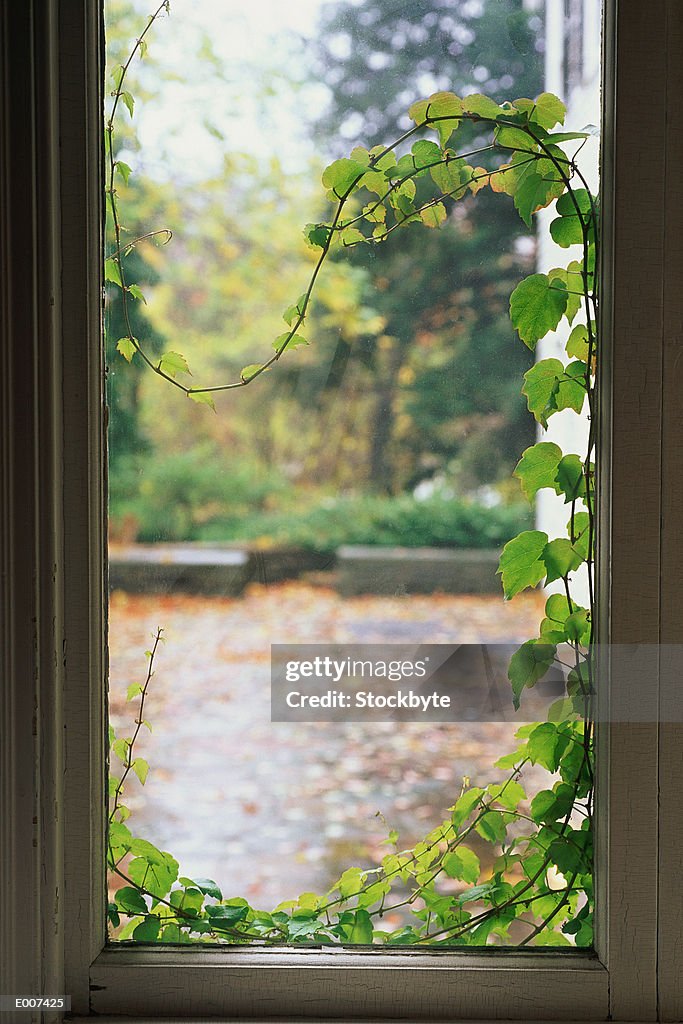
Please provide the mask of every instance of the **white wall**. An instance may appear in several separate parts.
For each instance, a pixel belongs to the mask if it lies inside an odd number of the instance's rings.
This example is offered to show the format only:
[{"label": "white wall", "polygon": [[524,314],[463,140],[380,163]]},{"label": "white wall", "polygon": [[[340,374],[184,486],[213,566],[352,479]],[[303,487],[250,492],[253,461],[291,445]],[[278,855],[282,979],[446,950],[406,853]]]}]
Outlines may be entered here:
[{"label": "white wall", "polygon": [[[567,107],[566,127],[578,131],[588,124],[600,125],[600,52],[601,0],[569,0],[565,12],[565,0],[546,0],[546,33],[545,90],[560,95]],[[565,453],[585,454],[588,428],[588,419],[566,410],[551,417],[547,432],[539,428],[539,439],[555,441]],[[553,204],[549,210],[540,211],[537,216],[538,234],[538,269],[542,272],[581,258],[581,248],[562,249],[553,242],[549,232],[549,223],[555,217]],[[570,506],[564,504],[562,497],[545,488],[538,493],[536,507],[537,527],[552,536],[565,535]],[[570,329],[565,320],[557,331],[547,336],[538,345],[537,360],[554,357],[566,360],[565,345]],[[581,151],[577,161],[592,190],[598,190],[598,138],[591,137]],[[561,581],[547,589],[562,590]],[[587,598],[577,590],[577,597],[583,601]],[[571,144],[566,151],[572,153]]]}]

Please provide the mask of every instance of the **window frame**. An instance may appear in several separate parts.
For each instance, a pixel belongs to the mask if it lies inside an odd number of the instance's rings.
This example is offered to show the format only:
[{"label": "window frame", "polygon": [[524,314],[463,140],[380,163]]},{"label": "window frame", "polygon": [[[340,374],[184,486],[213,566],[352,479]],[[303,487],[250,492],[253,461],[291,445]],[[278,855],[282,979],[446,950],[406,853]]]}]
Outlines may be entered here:
[{"label": "window frame", "polygon": [[[491,952],[302,950],[143,950],[105,948],[104,892],[105,756],[105,566],[101,319],[101,3],[97,0],[26,0],[1,7],[0,40],[3,68],[0,143],[0,250],[3,260],[0,383],[0,488],[9,514],[1,525],[4,701],[3,799],[15,814],[0,816],[0,843],[8,885],[0,927],[4,945],[2,991],[34,994],[69,993],[75,1014],[182,1015],[452,1019],[674,1020],[683,1018],[683,986],[675,954],[683,945],[683,920],[672,883],[683,875],[682,725],[655,723],[678,681],[665,666],[643,696],[636,679],[620,681],[620,696],[631,690],[651,722],[609,724],[598,729],[596,852],[597,923],[595,956],[581,951]],[[676,0],[606,0],[603,72],[603,237],[612,257],[602,270],[602,336],[605,340],[600,375],[600,638],[615,643],[677,643],[683,640],[678,602],[683,570],[683,467],[682,361],[678,351],[683,310],[683,195],[679,169],[683,164],[683,6]],[[643,156],[643,125],[647,125],[647,160]]]}]

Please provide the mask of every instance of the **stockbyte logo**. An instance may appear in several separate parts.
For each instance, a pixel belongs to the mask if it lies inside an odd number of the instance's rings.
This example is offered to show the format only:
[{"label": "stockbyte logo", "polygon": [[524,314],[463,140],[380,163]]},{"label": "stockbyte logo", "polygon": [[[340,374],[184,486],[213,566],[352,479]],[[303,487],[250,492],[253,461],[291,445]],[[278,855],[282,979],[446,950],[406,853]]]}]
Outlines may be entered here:
[{"label": "stockbyte logo", "polygon": [[[514,721],[516,713],[511,700],[507,670],[515,645],[503,644],[410,645],[404,644],[339,644],[335,645],[273,645],[271,649],[271,718],[272,722],[367,721]],[[537,705],[533,714],[545,712],[550,702],[565,693],[565,681],[560,670],[532,690],[529,700]]]}]

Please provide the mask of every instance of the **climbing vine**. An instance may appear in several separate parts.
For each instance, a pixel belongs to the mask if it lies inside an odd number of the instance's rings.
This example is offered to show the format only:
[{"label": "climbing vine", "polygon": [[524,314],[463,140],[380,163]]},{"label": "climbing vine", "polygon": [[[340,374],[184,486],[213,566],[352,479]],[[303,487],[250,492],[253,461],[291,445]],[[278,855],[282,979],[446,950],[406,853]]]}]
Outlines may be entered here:
[{"label": "climbing vine", "polygon": [[[136,357],[190,399],[213,407],[213,393],[248,386],[292,350],[309,343],[303,333],[316,282],[330,253],[344,247],[383,244],[393,234],[414,224],[435,230],[448,218],[449,208],[487,188],[510,197],[528,228],[536,212],[554,205],[549,231],[558,246],[580,251],[567,265],[529,276],[512,291],[509,316],[522,342],[531,350],[566,319],[570,327],[565,358],[542,358],[525,375],[522,389],[530,411],[544,430],[554,414],[568,409],[589,420],[585,451],[564,453],[555,442],[541,441],[524,451],[514,472],[529,502],[545,487],[563,498],[567,509],[566,534],[552,538],[540,530],[524,531],[504,546],[498,567],[506,600],[541,583],[561,585],[547,600],[538,635],[526,641],[511,658],[508,671],[514,707],[557,661],[567,668],[567,695],[553,704],[546,721],[524,726],[517,732],[518,748],[495,763],[508,777],[484,787],[464,785],[445,818],[411,849],[402,849],[395,831],[387,836],[388,851],[376,869],[348,868],[327,893],[305,893],[268,911],[253,907],[247,899],[224,894],[213,880],[182,876],[175,858],[129,830],[125,792],[134,775],[144,786],[149,766],[137,753],[146,702],[162,638],[160,629],[149,652],[145,681],[129,686],[128,701],[138,702],[132,735],[118,738],[110,727],[110,751],[122,769],[110,775],[107,861],[117,888],[107,913],[118,938],[144,942],[207,942],[479,946],[491,943],[592,945],[593,720],[591,715],[595,524],[595,379],[597,360],[598,203],[575,160],[587,133],[563,130],[565,106],[552,94],[498,104],[480,94],[463,98],[442,91],[410,107],[413,126],[389,145],[357,149],[328,165],[321,178],[331,207],[328,219],[306,225],[304,238],[319,254],[304,292],[283,313],[284,330],[275,338],[269,359],[243,367],[238,379],[195,387],[185,355],[172,351],[153,359],[132,331],[117,341],[118,350],[129,362]],[[160,4],[124,64],[114,70],[111,108],[105,128],[107,167],[107,213],[113,242],[105,263],[105,279],[121,290],[125,323],[130,326],[129,303],[143,300],[142,291],[126,276],[126,256],[140,240],[123,241],[116,184],[132,172],[115,152],[114,121],[121,104],[133,115],[134,99],[124,86],[132,58],[145,55],[147,32],[169,3]],[[549,773],[548,785],[529,801],[520,780],[526,765],[539,765]],[[484,872],[470,842],[475,833],[495,850],[492,870]],[[588,607],[579,604],[571,584],[579,571],[587,583]],[[411,922],[393,931],[385,926],[387,915],[402,907]],[[475,141],[459,147],[458,131],[473,125]]]}]

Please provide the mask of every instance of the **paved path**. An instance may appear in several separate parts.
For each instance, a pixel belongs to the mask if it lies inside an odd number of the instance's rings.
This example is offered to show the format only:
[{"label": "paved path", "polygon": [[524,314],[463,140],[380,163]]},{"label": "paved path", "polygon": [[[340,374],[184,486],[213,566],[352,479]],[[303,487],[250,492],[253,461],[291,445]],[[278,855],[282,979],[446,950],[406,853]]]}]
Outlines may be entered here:
[{"label": "paved path", "polygon": [[500,776],[490,765],[513,745],[514,726],[504,723],[359,723],[274,724],[270,722],[269,645],[276,642],[387,641],[438,643],[524,640],[534,633],[543,608],[540,594],[524,595],[509,604],[497,598],[435,595],[405,598],[365,597],[342,600],[331,590],[294,581],[265,588],[254,584],[241,599],[132,596],[117,591],[112,597],[110,615],[111,657],[111,717],[120,735],[127,735],[133,707],[124,703],[126,686],[141,679],[151,635],[161,625],[166,633],[146,712],[155,732],[143,736],[140,752],[152,765],[144,790],[134,780],[129,801],[138,832],[175,854],[185,874],[215,878],[227,895],[245,895],[266,909],[305,890],[323,891],[351,863],[372,866],[385,854],[387,828],[398,828],[402,846],[412,844],[444,815],[457,796],[465,775],[482,782]]}]

